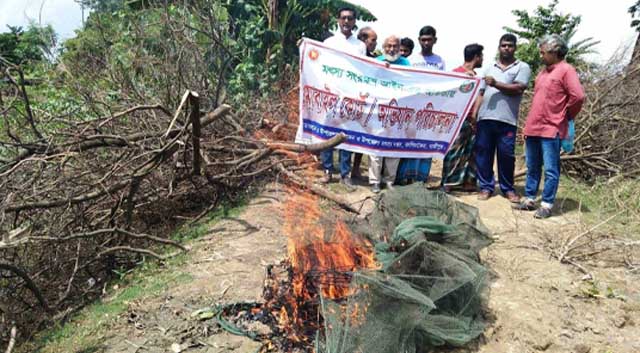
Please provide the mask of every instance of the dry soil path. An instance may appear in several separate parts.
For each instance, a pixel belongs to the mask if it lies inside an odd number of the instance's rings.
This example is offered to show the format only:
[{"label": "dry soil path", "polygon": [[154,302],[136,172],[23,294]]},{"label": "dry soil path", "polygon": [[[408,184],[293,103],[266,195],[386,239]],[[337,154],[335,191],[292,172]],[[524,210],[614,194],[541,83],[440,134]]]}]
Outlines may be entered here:
[{"label": "dry soil path", "polygon": [[[553,352],[633,353],[640,352],[640,303],[640,289],[638,277],[604,263],[591,267],[596,282],[589,282],[576,267],[560,263],[549,255],[549,250],[566,236],[577,232],[580,215],[577,210],[569,210],[548,220],[534,220],[531,213],[512,212],[506,198],[494,197],[487,201],[478,201],[474,195],[460,195],[460,200],[479,208],[481,218],[497,239],[481,256],[491,270],[486,314],[489,324],[485,334],[468,348],[448,351],[461,352],[506,353]],[[191,315],[195,310],[221,302],[260,301],[265,265],[279,262],[286,255],[286,240],[281,234],[283,201],[287,193],[277,184],[271,184],[262,195],[254,199],[238,217],[226,219],[213,226],[209,234],[193,243],[189,263],[179,270],[191,275],[193,282],[173,287],[157,298],[131,303],[127,315],[123,315],[104,344],[105,352],[171,352],[178,347],[185,352],[255,352],[259,345],[250,340],[215,330],[211,322],[194,320]],[[354,203],[364,203],[363,212],[372,209],[371,194],[366,186],[362,185],[354,192],[344,194]],[[603,294],[602,298],[586,295],[595,285]],[[612,299],[604,295],[606,286],[612,289]],[[339,186],[333,185],[334,191],[343,191]]]}]

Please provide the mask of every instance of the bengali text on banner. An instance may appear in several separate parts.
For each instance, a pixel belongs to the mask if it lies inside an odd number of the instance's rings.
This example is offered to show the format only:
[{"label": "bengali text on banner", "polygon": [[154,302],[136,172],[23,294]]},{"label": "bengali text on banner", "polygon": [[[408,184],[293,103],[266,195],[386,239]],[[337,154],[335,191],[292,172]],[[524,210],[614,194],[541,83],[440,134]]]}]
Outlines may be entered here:
[{"label": "bengali text on banner", "polygon": [[471,110],[479,89],[479,79],[461,74],[426,70],[403,66],[386,67],[384,63],[371,58],[354,56],[328,47],[316,41],[304,39],[300,47],[300,123],[295,142],[308,144],[325,141],[341,131],[347,135],[347,140],[336,148],[380,156],[415,158],[443,157],[456,137],[465,117]]}]

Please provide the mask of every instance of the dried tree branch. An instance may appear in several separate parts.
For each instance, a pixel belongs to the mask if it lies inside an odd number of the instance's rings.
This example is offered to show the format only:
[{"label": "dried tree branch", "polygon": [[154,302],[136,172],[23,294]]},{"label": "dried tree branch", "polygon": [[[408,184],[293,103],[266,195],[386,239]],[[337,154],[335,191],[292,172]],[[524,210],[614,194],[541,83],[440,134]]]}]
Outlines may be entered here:
[{"label": "dried tree branch", "polygon": [[292,172],[289,171],[281,165],[278,165],[278,169],[287,176],[289,180],[301,188],[306,189],[335,203],[345,210],[355,214],[359,214],[359,210],[357,209],[341,197],[331,192],[324,188],[319,187],[303,180]]},{"label": "dried tree branch", "polygon": [[317,154],[327,149],[332,148],[338,145],[346,140],[347,136],[343,133],[339,133],[330,139],[326,141],[321,143],[304,145],[302,144],[296,144],[276,142],[268,142],[267,146],[272,149],[282,149],[294,152],[302,153],[307,152]]},{"label": "dried tree branch", "polygon": [[121,252],[121,251],[137,253],[150,256],[155,258],[159,260],[166,260],[176,255],[175,253],[167,255],[161,255],[151,250],[147,249],[135,248],[128,246],[115,246],[117,247],[112,247],[105,250],[99,253],[97,257],[102,257],[108,254],[115,252]]},{"label": "dried tree branch", "polygon": [[566,260],[567,254],[577,248],[572,245],[585,236],[591,233],[598,228],[608,223],[616,217],[620,215],[624,211],[620,211],[615,214],[609,217],[603,221],[597,224],[586,231],[579,234],[566,242],[566,243],[563,247],[561,252],[558,257],[558,261],[562,262]]},{"label": "dried tree branch", "polygon": [[17,328],[15,325],[11,327],[10,334],[10,339],[6,350],[5,353],[11,353],[16,343],[17,332]]},{"label": "dried tree branch", "polygon": [[41,291],[35,283],[27,273],[27,272],[20,268],[14,265],[7,263],[0,262],[0,270],[4,270],[9,271],[13,273],[19,277],[24,281],[26,286],[32,293],[38,301],[47,314],[51,311]]}]

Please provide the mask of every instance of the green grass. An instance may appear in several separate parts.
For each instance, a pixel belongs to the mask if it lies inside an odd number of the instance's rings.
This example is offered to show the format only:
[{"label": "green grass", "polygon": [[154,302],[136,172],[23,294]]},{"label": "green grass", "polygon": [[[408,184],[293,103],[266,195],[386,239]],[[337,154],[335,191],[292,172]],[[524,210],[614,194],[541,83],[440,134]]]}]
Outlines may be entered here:
[{"label": "green grass", "polygon": [[62,352],[101,352],[100,344],[111,326],[116,323],[119,316],[126,311],[130,303],[158,296],[172,286],[190,282],[193,278],[188,274],[176,270],[180,264],[186,262],[186,256],[179,256],[167,262],[166,268],[161,268],[156,262],[146,263],[111,285],[106,297],[92,304],[87,307],[65,324],[56,326],[44,332],[35,338],[35,346],[28,344],[21,348],[23,352],[32,351],[45,353]]},{"label": "green grass", "polygon": [[628,179],[610,183],[604,181],[589,185],[562,176],[556,204],[566,210],[577,209],[582,211],[583,218],[587,224],[597,224],[614,215],[619,214],[607,224],[605,228],[616,234],[629,235],[638,238],[640,233],[640,189],[640,180],[634,179]]},{"label": "green grass", "polygon": [[[50,353],[75,352],[90,353],[103,351],[102,343],[109,333],[109,328],[116,324],[120,315],[126,312],[131,302],[147,300],[158,296],[173,286],[189,283],[193,279],[190,275],[179,270],[189,261],[189,254],[182,254],[163,262],[162,266],[155,260],[145,261],[133,270],[117,272],[120,278],[109,285],[106,296],[100,300],[88,306],[64,324],[52,327],[39,334],[30,342],[23,345],[17,352],[29,352]],[[208,214],[197,223],[180,227],[172,234],[171,238],[184,243],[198,238],[208,233],[210,228],[216,223],[225,218],[239,215],[247,203],[246,197],[231,205],[223,205]],[[161,249],[160,253],[168,253],[176,250],[166,247]]]},{"label": "green grass", "polygon": [[230,205],[224,204],[221,205],[214,210],[210,212],[198,222],[194,224],[182,226],[175,230],[171,237],[172,240],[184,242],[196,239],[208,233],[211,226],[221,219],[232,217],[237,217],[244,209],[248,201],[248,198],[244,197]]}]

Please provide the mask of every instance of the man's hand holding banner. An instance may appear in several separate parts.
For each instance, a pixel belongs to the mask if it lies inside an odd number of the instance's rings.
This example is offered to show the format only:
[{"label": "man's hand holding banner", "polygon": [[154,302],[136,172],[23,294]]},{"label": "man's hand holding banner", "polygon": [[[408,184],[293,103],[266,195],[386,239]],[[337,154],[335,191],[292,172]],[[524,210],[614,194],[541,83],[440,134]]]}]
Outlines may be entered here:
[{"label": "man's hand holding banner", "polygon": [[341,149],[380,156],[414,158],[442,158],[456,137],[464,119],[473,107],[479,88],[479,79],[460,74],[426,70],[394,65],[386,68],[385,63],[370,58],[354,56],[328,47],[316,41],[304,39],[300,47],[300,124],[295,140],[300,143],[315,143],[324,141],[341,132],[347,134],[348,140],[337,147]]}]

